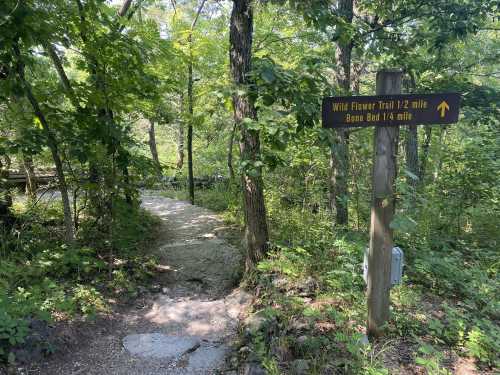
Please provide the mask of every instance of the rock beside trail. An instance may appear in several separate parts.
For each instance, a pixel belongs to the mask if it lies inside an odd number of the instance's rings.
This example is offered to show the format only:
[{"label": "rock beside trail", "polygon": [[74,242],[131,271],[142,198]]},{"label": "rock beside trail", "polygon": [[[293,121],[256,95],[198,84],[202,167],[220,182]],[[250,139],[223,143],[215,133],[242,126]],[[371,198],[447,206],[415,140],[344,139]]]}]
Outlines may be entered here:
[{"label": "rock beside trail", "polygon": [[290,370],[291,374],[296,375],[307,375],[309,372],[310,367],[309,365],[309,361],[308,361],[304,359],[297,359],[293,361],[292,361],[290,365]]},{"label": "rock beside trail", "polygon": [[270,317],[266,315],[264,311],[261,310],[250,315],[243,321],[243,325],[245,328],[245,334],[247,337],[254,336],[259,333],[264,333],[264,336],[268,338],[277,330],[278,323],[275,317]]},{"label": "rock beside trail", "polygon": [[209,369],[218,367],[222,365],[224,361],[226,355],[229,349],[225,345],[221,345],[217,346],[203,346],[198,349],[189,355],[188,368],[201,369],[207,368]]},{"label": "rock beside trail", "polygon": [[190,350],[200,345],[200,340],[195,337],[183,336],[185,337],[170,336],[159,333],[149,333],[147,334],[134,334],[126,336],[123,341],[124,346],[132,355],[136,355],[141,357],[164,358],[174,359],[179,357]]},{"label": "rock beside trail", "polygon": [[267,373],[266,371],[259,363],[255,362],[249,362],[251,363],[246,363],[243,372],[244,375],[266,375]]},{"label": "rock beside trail", "polygon": [[268,320],[266,316],[261,312],[258,312],[248,316],[244,321],[243,323],[245,327],[245,331],[247,335],[254,335],[264,330],[267,324],[268,324]]}]

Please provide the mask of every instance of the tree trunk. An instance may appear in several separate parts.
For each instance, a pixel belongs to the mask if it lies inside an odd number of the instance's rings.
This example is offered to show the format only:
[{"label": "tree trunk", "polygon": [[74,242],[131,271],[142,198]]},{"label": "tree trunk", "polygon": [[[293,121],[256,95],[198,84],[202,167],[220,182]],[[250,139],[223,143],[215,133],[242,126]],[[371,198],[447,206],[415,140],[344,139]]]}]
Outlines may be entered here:
[{"label": "tree trunk", "polygon": [[124,17],[129,9],[132,3],[132,0],[125,0],[122,5],[118,13],[118,14],[120,17]]},{"label": "tree trunk", "polygon": [[44,48],[46,52],[49,56],[57,72],[61,82],[71,102],[77,109],[81,110],[81,109],[74,91],[66,74],[60,59],[54,47],[49,42],[43,41],[42,43]]},{"label": "tree trunk", "polygon": [[366,62],[361,62],[356,64],[352,67],[351,80],[352,91],[357,95],[359,95],[360,94],[360,90],[361,78],[365,71],[366,67]]},{"label": "tree trunk", "polygon": [[25,171],[26,177],[26,194],[30,200],[34,200],[36,198],[37,184],[34,168],[33,161],[31,155],[25,155],[23,154],[22,158],[23,162],[23,166]]},{"label": "tree trunk", "polygon": [[130,177],[128,165],[126,165],[122,167],[122,174],[124,179],[125,185],[124,190],[125,200],[128,205],[131,206],[133,205],[132,190],[132,185],[130,181]]},{"label": "tree trunk", "polygon": [[348,132],[344,129],[334,129],[334,138],[331,145],[330,162],[331,175],[330,176],[330,206],[331,210],[335,215],[335,225],[348,225],[348,190],[347,181],[349,165],[348,150]]},{"label": "tree trunk", "polygon": [[[107,94],[105,77],[106,73],[100,64],[95,54],[89,53],[85,55],[88,60],[89,69],[96,91],[100,92],[105,99],[105,103],[99,105],[95,108],[98,120],[106,130],[106,136],[101,138],[101,143],[108,148],[108,155],[111,159],[115,158],[117,152],[120,147],[120,142],[115,142],[110,140],[113,129],[116,125],[113,116],[113,112],[107,101]],[[108,188],[116,186],[116,175],[114,166],[112,175],[100,176],[100,170],[96,164],[96,160],[89,161],[89,171],[90,181],[98,185],[103,179],[107,192],[112,191]],[[80,20],[80,26],[79,33],[84,44],[89,47],[89,40],[84,7],[80,0],[76,0]],[[103,218],[106,213],[109,213],[109,209],[107,209],[101,204],[99,194],[91,193],[89,197],[92,204],[96,209],[98,219]],[[126,17],[130,19],[133,13],[137,8],[129,12],[133,0],[125,0],[117,14],[120,17]],[[128,173],[128,166],[123,166],[123,172],[125,185],[127,185],[124,192],[127,202],[131,201]],[[122,32],[125,26],[116,24],[117,28],[113,28],[110,33],[110,40]],[[113,201],[108,201],[103,204],[113,208]],[[113,200],[113,194],[109,194],[109,200]],[[97,160],[97,162],[105,162],[105,160]]]},{"label": "tree trunk", "polygon": [[190,31],[188,36],[189,54],[188,77],[188,107],[189,117],[187,141],[188,155],[188,182],[190,202],[194,205],[194,184],[193,161],[193,152],[192,148],[193,138],[194,105],[193,88],[193,60],[192,43],[193,31],[203,8],[207,0],[203,0],[198,8],[196,15],[191,24]]},{"label": "tree trunk", "polygon": [[[335,225],[348,225],[348,181],[349,159],[348,134],[346,130],[340,128],[333,130],[333,141],[331,146],[330,163],[331,170],[330,185],[330,206],[335,215]],[[351,87],[351,55],[353,46],[351,41],[344,43],[338,40],[336,51],[337,79],[338,84],[344,92],[343,94],[349,94]],[[353,0],[339,0],[338,7],[339,13],[347,23],[352,23],[353,15]]]},{"label": "tree trunk", "polygon": [[412,209],[415,205],[416,201],[416,188],[418,184],[419,169],[418,162],[418,136],[417,125],[411,125],[407,128],[406,135],[406,168],[409,173],[406,178],[408,186],[412,187],[410,202]]},{"label": "tree trunk", "polygon": [[424,179],[426,174],[427,164],[429,154],[430,144],[432,137],[432,127],[430,126],[426,126],[425,129],[425,136],[422,148],[421,158],[419,170],[419,180],[420,186],[424,186]]},{"label": "tree trunk", "polygon": [[156,140],[155,129],[155,125],[153,120],[149,120],[150,126],[148,132],[149,138],[148,142],[152,157],[152,159],[154,163],[158,170],[159,171],[161,171],[161,166],[158,155]]},{"label": "tree trunk", "polygon": [[50,149],[55,166],[58,180],[59,188],[63,205],[65,230],[65,236],[67,241],[74,242],[75,238],[74,226],[67,185],[63,168],[63,164],[60,156],[56,139],[41,109],[37,100],[34,96],[31,87],[25,78],[24,71],[24,65],[21,59],[19,48],[15,45],[13,48],[14,54],[18,60],[17,63],[17,72],[21,83],[25,92],[25,94],[33,109],[35,114],[39,120],[46,138],[48,147]]},{"label": "tree trunk", "polygon": [[177,158],[177,162],[176,163],[177,169],[181,170],[183,168],[184,162],[184,127],[182,122],[179,122],[178,144]]},{"label": "tree trunk", "polygon": [[434,173],[432,178],[432,182],[435,183],[438,178],[442,168],[442,167],[443,146],[446,135],[446,130],[447,130],[446,126],[442,126],[440,129],[438,140],[437,148],[437,152],[434,158],[435,162]]},{"label": "tree trunk", "polygon": [[182,118],[183,118],[184,110],[184,96],[185,95],[181,94],[180,99],[180,107],[181,119],[179,122],[179,126],[177,154],[177,160],[176,165],[178,170],[181,170],[183,166],[184,162],[184,124]]},{"label": "tree trunk", "polygon": [[188,67],[188,108],[189,118],[187,139],[188,173],[188,183],[190,203],[194,205],[194,184],[193,161],[193,152],[192,148],[193,138],[193,118],[194,114],[193,81],[192,40],[191,34],[189,37],[190,59]]},{"label": "tree trunk", "polygon": [[5,160],[5,168],[8,170],[10,170],[12,163],[12,161],[9,155],[5,154],[4,156]]},{"label": "tree trunk", "polygon": [[235,123],[232,128],[230,134],[228,145],[227,163],[228,167],[229,175],[230,179],[233,180],[235,175],[234,173],[233,162],[233,151],[234,139],[236,128],[236,123]]},{"label": "tree trunk", "polygon": [[235,123],[239,126],[241,132],[240,151],[242,161],[248,163],[242,175],[242,182],[244,202],[245,226],[245,237],[247,248],[246,266],[247,271],[253,269],[258,262],[264,257],[268,249],[268,233],[265,204],[264,200],[260,148],[259,132],[246,127],[243,120],[248,119],[257,120],[256,111],[253,100],[246,92],[248,88],[248,74],[251,70],[251,59],[253,31],[253,13],[251,0],[234,0],[230,24],[230,63],[232,76],[236,89],[233,98]]},{"label": "tree trunk", "polygon": [[10,209],[12,202],[12,198],[10,192],[8,188],[7,178],[9,177],[9,171],[7,167],[0,161],[0,228],[8,228],[11,226],[13,219]]}]

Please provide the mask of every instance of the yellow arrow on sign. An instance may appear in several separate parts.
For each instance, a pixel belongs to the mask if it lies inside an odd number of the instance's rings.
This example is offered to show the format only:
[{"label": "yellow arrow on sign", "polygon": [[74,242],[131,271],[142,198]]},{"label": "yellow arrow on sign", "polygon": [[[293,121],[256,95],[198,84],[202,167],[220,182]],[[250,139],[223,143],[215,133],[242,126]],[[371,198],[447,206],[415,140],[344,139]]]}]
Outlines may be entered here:
[{"label": "yellow arrow on sign", "polygon": [[440,112],[440,117],[443,118],[444,118],[447,110],[449,110],[449,106],[447,102],[445,101],[443,101],[438,105],[437,110],[442,112]]}]

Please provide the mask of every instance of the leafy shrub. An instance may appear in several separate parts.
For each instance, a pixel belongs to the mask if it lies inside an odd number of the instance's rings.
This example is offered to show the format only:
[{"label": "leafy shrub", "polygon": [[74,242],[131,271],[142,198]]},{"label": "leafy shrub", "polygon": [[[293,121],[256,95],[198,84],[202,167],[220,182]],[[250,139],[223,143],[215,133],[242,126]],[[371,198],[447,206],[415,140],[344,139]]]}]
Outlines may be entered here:
[{"label": "leafy shrub", "polygon": [[[0,237],[0,248],[2,259],[0,263],[0,360],[14,360],[10,351],[12,346],[21,344],[28,330],[28,323],[32,318],[50,320],[55,314],[60,318],[70,318],[76,314],[91,317],[100,312],[107,311],[105,295],[111,292],[125,292],[152,277],[156,259],[142,251],[147,242],[153,238],[158,221],[146,212],[117,204],[117,213],[113,229],[114,236],[109,240],[96,233],[90,216],[81,223],[78,242],[71,246],[64,243],[61,229],[62,221],[61,207],[56,204],[45,209],[37,208],[17,208],[17,225],[11,233],[3,233]],[[127,288],[121,288],[126,282]]]},{"label": "leafy shrub", "polygon": [[451,372],[445,368],[441,366],[442,357],[442,353],[436,350],[433,346],[428,344],[423,344],[418,350],[419,356],[416,358],[415,363],[425,368],[429,374],[438,375],[451,375]]},{"label": "leafy shrub", "polygon": [[500,366],[500,360],[499,356],[500,350],[500,330],[498,326],[493,324],[489,321],[483,319],[475,321],[476,325],[474,325],[467,335],[465,346],[471,356],[472,356],[482,363],[491,366]]},{"label": "leafy shrub", "polygon": [[26,320],[12,316],[7,310],[0,299],[0,360],[9,360],[7,361],[12,362],[16,359],[10,351],[10,348],[16,345],[23,343],[28,331],[28,324]]},{"label": "leafy shrub", "polygon": [[92,316],[99,312],[103,312],[109,310],[101,294],[95,288],[81,285],[77,285],[77,286],[73,288],[73,294],[72,301],[84,315],[88,315]]}]

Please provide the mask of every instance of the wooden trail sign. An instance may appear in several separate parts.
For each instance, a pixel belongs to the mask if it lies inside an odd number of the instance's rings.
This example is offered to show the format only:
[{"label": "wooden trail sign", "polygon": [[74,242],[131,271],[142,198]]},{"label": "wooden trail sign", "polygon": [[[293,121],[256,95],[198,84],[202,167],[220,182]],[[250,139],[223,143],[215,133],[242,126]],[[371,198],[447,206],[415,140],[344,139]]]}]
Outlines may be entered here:
[{"label": "wooden trail sign", "polygon": [[396,159],[400,125],[449,124],[457,122],[459,117],[460,94],[454,93],[426,94],[401,94],[402,70],[379,70],[376,79],[376,96],[327,97],[323,99],[322,115],[324,128],[341,128],[374,126],[373,193],[371,211],[370,241],[367,259],[367,303],[368,307],[367,332],[369,336],[374,337],[382,335],[389,317],[390,307],[390,281],[393,240],[393,234],[390,225],[393,219],[395,209],[394,188],[397,166]]},{"label": "wooden trail sign", "polygon": [[432,124],[450,124],[458,121],[460,101],[460,93],[437,93],[435,94],[411,94],[343,97],[329,97],[323,99],[322,114],[324,128],[364,127],[373,126],[415,125]]}]

